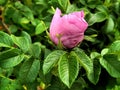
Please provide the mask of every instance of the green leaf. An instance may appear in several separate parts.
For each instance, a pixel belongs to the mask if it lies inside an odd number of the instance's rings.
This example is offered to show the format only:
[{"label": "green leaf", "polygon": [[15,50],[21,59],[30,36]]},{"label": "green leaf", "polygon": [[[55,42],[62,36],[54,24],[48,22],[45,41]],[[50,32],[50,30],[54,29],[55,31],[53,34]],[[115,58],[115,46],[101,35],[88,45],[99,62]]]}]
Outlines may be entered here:
[{"label": "green leaf", "polygon": [[7,2],[7,0],[0,0],[0,5],[5,5]]},{"label": "green leaf", "polygon": [[22,16],[22,14],[17,10],[12,9],[14,8],[10,8],[10,10],[8,9],[7,13],[12,12],[10,16],[8,17],[11,17],[14,22],[16,23],[20,23]]},{"label": "green leaf", "polygon": [[78,75],[79,69],[79,63],[76,56],[74,54],[76,53],[72,52],[71,51],[70,55],[67,53],[66,53],[60,57],[60,60],[58,64],[58,69],[60,78],[64,84],[68,86],[70,88],[73,83]]},{"label": "green leaf", "polygon": [[107,14],[105,15],[109,14],[109,11],[107,7],[103,5],[99,5],[95,8],[98,10],[101,12],[103,12]]},{"label": "green leaf", "polygon": [[15,2],[15,6],[19,11],[20,13],[26,17],[31,21],[34,20],[33,12],[30,10],[32,9],[30,9],[26,6],[24,5],[20,2]]},{"label": "green leaf", "polygon": [[30,52],[29,52],[33,57],[38,58],[40,57],[41,49],[41,44],[39,42],[35,42],[37,43],[32,44],[30,48]]},{"label": "green leaf", "polygon": [[119,0],[115,2],[114,5],[113,9],[116,13],[117,14],[119,15],[120,11],[120,0]]},{"label": "green leaf", "polygon": [[94,71],[93,76],[94,84],[97,84],[98,83],[101,72],[101,66],[98,59],[94,59],[93,62],[93,69]]},{"label": "green leaf", "polygon": [[118,56],[115,54],[108,54],[104,55],[101,59],[100,57],[100,63],[107,71],[111,76],[116,78],[120,78],[120,61],[118,60]]},{"label": "green leaf", "polygon": [[10,84],[10,80],[7,78],[1,78],[0,81],[1,82],[0,85],[0,87],[1,85],[0,90],[5,90],[5,86],[6,87]]},{"label": "green leaf", "polygon": [[100,57],[100,54],[97,52],[91,52],[90,56],[92,60],[93,59]]},{"label": "green leaf", "polygon": [[24,3],[26,6],[31,6],[32,4],[32,0],[25,0]]},{"label": "green leaf", "polygon": [[4,77],[0,79],[0,90],[23,90],[23,88],[21,84],[16,80],[13,80],[6,77]]},{"label": "green leaf", "polygon": [[109,11],[107,7],[103,5],[99,5],[95,8],[101,12],[106,13],[104,14],[109,15]]},{"label": "green leaf", "polygon": [[27,32],[23,31],[21,33],[22,38],[23,37],[25,37],[28,41],[30,45],[32,43],[31,38],[31,37]]},{"label": "green leaf", "polygon": [[108,48],[104,48],[101,52],[101,56],[103,56],[108,53],[109,49]]},{"label": "green leaf", "polygon": [[56,50],[52,52],[46,57],[45,61],[44,59],[43,68],[43,73],[46,74],[56,65],[62,55],[63,55],[67,52],[60,50]]},{"label": "green leaf", "polygon": [[67,8],[70,3],[69,0],[58,0],[58,1],[60,5],[64,10],[65,12]]},{"label": "green leaf", "polygon": [[87,1],[86,5],[90,8],[92,9],[96,8],[97,5],[99,5],[99,1],[96,2],[95,0],[87,0]]},{"label": "green leaf", "polygon": [[23,63],[20,69],[19,74],[19,80],[20,78],[21,82],[25,83],[23,82],[33,82],[36,78],[40,69],[40,60],[35,59],[31,58],[30,59]]},{"label": "green leaf", "polygon": [[0,47],[12,47],[13,46],[13,42],[11,38],[7,33],[0,31]]},{"label": "green leaf", "polygon": [[36,0],[35,3],[40,5],[45,6],[47,2],[45,1],[47,0]]},{"label": "green leaf", "polygon": [[31,41],[29,40],[31,40],[29,36],[29,35],[24,32],[23,31],[22,36],[16,37],[18,36],[11,35],[13,42],[24,52],[28,51],[28,50],[30,46]]},{"label": "green leaf", "polygon": [[23,24],[28,24],[30,21],[25,17],[19,19],[19,23],[22,25]]},{"label": "green leaf", "polygon": [[68,6],[66,12],[66,13],[70,13],[76,11],[77,9],[76,5],[72,4],[71,4],[69,5]]},{"label": "green leaf", "polygon": [[[87,84],[84,79],[84,78],[81,77],[83,76],[80,77],[76,80],[75,81],[72,86],[71,86],[69,90],[84,90],[85,88],[86,86],[87,88]],[[67,90],[69,89],[64,89]]]},{"label": "green leaf", "polygon": [[115,53],[120,55],[120,40],[116,40],[116,42],[115,40],[109,48],[109,51],[107,52],[111,53]]},{"label": "green leaf", "polygon": [[88,79],[94,84],[96,84],[95,80],[94,79],[94,75],[93,66],[93,62],[84,52],[84,51],[78,48],[75,48],[74,51],[78,60],[79,60],[80,65],[83,66],[83,67],[86,71]]},{"label": "green leaf", "polygon": [[87,36],[85,35],[84,39],[91,42],[96,42],[96,39],[90,36],[91,35]]},{"label": "green leaf", "polygon": [[96,52],[92,52],[90,55],[90,56],[93,61],[93,68],[94,74],[93,72],[94,76],[93,79],[94,77],[94,84],[98,84],[97,83],[99,80],[100,75],[101,71],[101,66],[99,62],[99,58],[102,56],[100,54]]},{"label": "green leaf", "polygon": [[98,12],[92,15],[91,16],[89,20],[88,19],[89,26],[90,26],[97,22],[101,22],[105,20],[107,17],[105,13],[101,12]]},{"label": "green leaf", "polygon": [[80,3],[84,5],[86,5],[86,1],[84,0],[79,0]]},{"label": "green leaf", "polygon": [[56,77],[55,76],[53,80],[52,78],[52,84],[45,90],[70,90],[68,89],[64,89],[67,87],[64,85],[63,84],[60,80],[60,79]]},{"label": "green leaf", "polygon": [[40,34],[46,30],[47,30],[47,27],[46,27],[44,22],[42,20],[36,27],[35,32],[36,36],[38,34]]},{"label": "green leaf", "polygon": [[9,29],[11,32],[12,33],[13,33],[17,32],[18,28],[16,25],[11,25],[10,24]]},{"label": "green leaf", "polygon": [[113,89],[112,87],[112,90],[120,90],[120,85],[115,85]]},{"label": "green leaf", "polygon": [[6,51],[5,51],[1,53],[0,54],[0,67],[5,68],[10,68],[15,66],[19,64],[19,62],[20,64],[22,60],[23,62],[24,55],[20,53],[22,52],[18,49],[11,49]]},{"label": "green leaf", "polygon": [[111,1],[112,0],[105,0],[105,4],[109,4]]},{"label": "green leaf", "polygon": [[106,29],[105,28],[106,32],[106,33],[110,33],[114,31],[114,22],[112,18],[110,17],[109,17],[106,23],[105,27]]}]

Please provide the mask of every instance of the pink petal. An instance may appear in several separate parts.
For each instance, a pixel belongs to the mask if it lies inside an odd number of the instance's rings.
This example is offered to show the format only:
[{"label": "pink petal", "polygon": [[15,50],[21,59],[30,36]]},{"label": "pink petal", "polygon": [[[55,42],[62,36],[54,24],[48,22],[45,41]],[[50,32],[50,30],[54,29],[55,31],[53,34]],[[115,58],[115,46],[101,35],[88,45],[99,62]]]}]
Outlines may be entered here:
[{"label": "pink petal", "polygon": [[79,18],[84,18],[84,11],[80,11],[78,12],[69,13],[72,15],[75,15]]},{"label": "pink petal", "polygon": [[50,28],[50,35],[52,40],[57,44],[58,40],[59,39],[55,38],[57,33],[56,34],[57,31],[55,30],[59,30],[60,25],[59,27],[59,25],[61,16],[60,18],[61,14],[61,13],[60,9],[56,8],[56,10],[51,23]]},{"label": "pink petal", "polygon": [[84,32],[87,28],[88,26],[87,22],[83,19],[85,18],[79,18],[75,15],[74,15],[68,14],[70,15],[65,15],[60,19],[62,20],[61,23],[62,23],[61,25],[62,27],[61,28],[65,29],[62,31],[76,32]]},{"label": "pink petal", "polygon": [[84,37],[84,33],[74,33],[76,34],[72,33],[74,34],[64,35],[61,39],[61,40],[63,44],[66,48],[72,48],[79,44],[83,39]]}]

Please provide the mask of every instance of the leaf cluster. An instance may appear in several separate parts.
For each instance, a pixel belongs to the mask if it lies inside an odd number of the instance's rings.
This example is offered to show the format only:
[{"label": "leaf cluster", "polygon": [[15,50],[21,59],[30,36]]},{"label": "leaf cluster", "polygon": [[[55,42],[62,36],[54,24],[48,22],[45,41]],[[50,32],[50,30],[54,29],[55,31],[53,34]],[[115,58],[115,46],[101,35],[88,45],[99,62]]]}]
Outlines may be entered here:
[{"label": "leaf cluster", "polygon": [[[119,90],[120,88],[120,28],[120,0],[0,0],[0,90]],[[89,26],[85,33],[85,37],[82,43],[78,46],[70,50],[63,49],[61,50],[54,45],[51,41],[49,37],[49,29],[52,17],[57,7],[60,8],[64,15],[75,11],[79,11],[83,10],[85,14],[85,20],[88,22]]]}]

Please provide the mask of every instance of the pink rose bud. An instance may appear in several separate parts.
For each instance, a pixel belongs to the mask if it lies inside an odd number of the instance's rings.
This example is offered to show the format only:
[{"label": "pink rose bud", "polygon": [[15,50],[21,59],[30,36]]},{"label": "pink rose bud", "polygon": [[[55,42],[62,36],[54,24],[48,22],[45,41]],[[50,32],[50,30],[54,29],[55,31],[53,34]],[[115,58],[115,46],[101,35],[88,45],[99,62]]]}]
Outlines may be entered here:
[{"label": "pink rose bud", "polygon": [[83,11],[70,13],[71,14],[64,15],[62,16],[60,9],[57,8],[52,20],[50,27],[50,37],[53,42],[57,45],[59,44],[59,40],[61,42],[64,48],[72,48],[79,44],[84,38],[84,33],[88,26],[88,24],[85,20],[84,17],[84,13]]}]

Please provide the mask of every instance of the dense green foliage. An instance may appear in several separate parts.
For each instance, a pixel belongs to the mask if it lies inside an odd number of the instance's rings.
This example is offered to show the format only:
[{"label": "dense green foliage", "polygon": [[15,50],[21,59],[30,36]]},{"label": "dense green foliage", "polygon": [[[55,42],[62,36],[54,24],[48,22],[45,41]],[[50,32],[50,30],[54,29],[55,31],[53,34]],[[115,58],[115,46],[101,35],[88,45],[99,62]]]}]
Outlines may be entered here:
[{"label": "dense green foliage", "polygon": [[[120,0],[0,0],[0,90],[85,90],[120,90]],[[58,7],[62,10],[63,14],[67,14],[71,12],[84,10],[85,14],[85,20],[88,22],[89,26],[85,33],[85,37],[83,42],[79,46],[69,50],[65,49],[61,49],[56,46],[52,42],[49,37],[49,29],[52,17],[55,11],[56,7]]]}]

